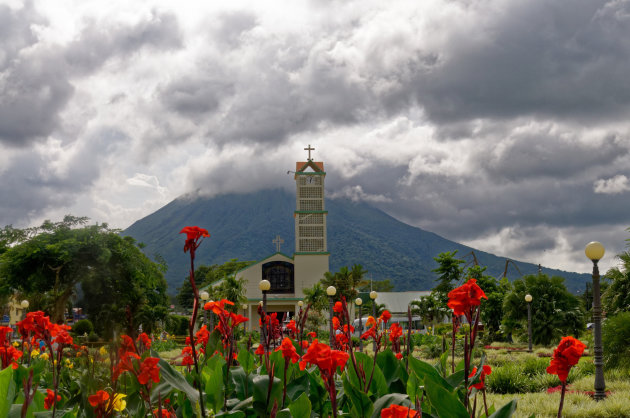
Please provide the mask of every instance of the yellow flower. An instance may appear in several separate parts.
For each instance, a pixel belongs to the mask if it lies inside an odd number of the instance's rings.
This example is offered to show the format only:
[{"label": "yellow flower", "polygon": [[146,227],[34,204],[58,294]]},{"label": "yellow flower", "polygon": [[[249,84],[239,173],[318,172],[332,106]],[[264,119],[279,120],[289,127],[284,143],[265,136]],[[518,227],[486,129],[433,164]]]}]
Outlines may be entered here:
[{"label": "yellow flower", "polygon": [[67,363],[65,364],[69,364],[72,362],[68,359],[70,358],[66,358],[63,360]]},{"label": "yellow flower", "polygon": [[100,355],[105,356],[109,353],[108,352],[105,346],[102,346],[99,350]]},{"label": "yellow flower", "polygon": [[48,360],[49,359],[49,355],[48,353],[44,353],[40,355],[40,358],[44,360]]},{"label": "yellow flower", "polygon": [[36,350],[31,351],[31,357],[33,357],[33,358],[40,355],[40,352],[39,351],[35,349]]},{"label": "yellow flower", "polygon": [[66,367],[70,369],[73,369],[73,364],[69,363],[71,364],[66,364]]},{"label": "yellow flower", "polygon": [[20,344],[19,342],[15,341],[14,340],[13,345],[14,347],[18,347]]},{"label": "yellow flower", "polygon": [[77,357],[81,357],[82,354],[83,353],[79,351],[79,352],[76,353],[76,357],[79,358]]},{"label": "yellow flower", "polygon": [[120,412],[124,410],[126,407],[126,402],[123,398],[127,397],[126,396],[125,394],[117,393],[116,393],[113,398],[113,407],[116,411]]}]

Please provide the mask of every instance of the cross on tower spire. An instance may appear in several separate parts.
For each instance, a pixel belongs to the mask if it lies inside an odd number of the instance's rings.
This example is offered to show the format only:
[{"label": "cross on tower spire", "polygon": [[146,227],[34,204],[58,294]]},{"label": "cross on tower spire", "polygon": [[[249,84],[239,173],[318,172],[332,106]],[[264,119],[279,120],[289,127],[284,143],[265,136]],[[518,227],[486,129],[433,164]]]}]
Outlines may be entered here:
[{"label": "cross on tower spire", "polygon": [[276,245],[276,251],[279,252],[280,252],[281,245],[285,242],[284,241],[280,236],[281,235],[277,235],[273,241],[272,239],[272,243]]},{"label": "cross on tower spire", "polygon": [[303,149],[308,151],[308,161],[311,161],[312,160],[311,155],[311,151],[314,150],[315,150],[315,148],[311,148],[310,143],[307,148],[305,148]]}]

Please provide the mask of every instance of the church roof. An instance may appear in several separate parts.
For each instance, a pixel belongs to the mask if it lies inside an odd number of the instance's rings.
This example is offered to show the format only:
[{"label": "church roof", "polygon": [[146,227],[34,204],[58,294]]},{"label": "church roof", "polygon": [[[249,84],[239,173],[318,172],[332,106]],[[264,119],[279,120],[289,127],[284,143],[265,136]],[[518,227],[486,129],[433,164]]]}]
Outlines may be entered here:
[{"label": "church roof", "polygon": [[389,311],[393,314],[407,314],[407,307],[412,301],[420,299],[420,297],[430,295],[431,291],[407,291],[405,292],[379,292],[375,301],[379,304],[384,304]]},{"label": "church roof", "polygon": [[261,264],[265,262],[271,258],[277,255],[279,255],[286,258],[289,262],[293,262],[293,257],[291,257],[281,252],[276,252],[243,268],[237,271],[236,273],[239,273],[259,264]]},{"label": "church roof", "polygon": [[296,162],[296,172],[303,172],[306,168],[310,167],[316,172],[324,172],[324,163],[321,161],[314,161],[310,160],[306,162]]}]

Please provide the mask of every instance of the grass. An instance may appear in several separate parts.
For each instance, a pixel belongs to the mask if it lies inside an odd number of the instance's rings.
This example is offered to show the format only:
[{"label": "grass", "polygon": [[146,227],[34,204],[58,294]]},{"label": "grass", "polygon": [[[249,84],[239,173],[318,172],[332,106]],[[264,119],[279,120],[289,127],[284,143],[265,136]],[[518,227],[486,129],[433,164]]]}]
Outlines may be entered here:
[{"label": "grass", "polygon": [[[566,393],[563,411],[563,417],[570,418],[593,418],[597,417],[606,418],[630,418],[630,382],[627,375],[625,380],[611,380],[606,382],[606,388],[612,392],[605,400],[597,402],[587,395],[578,393]],[[488,402],[498,407],[514,399],[518,400],[517,410],[513,416],[514,418],[535,416],[539,418],[548,417],[556,417],[560,399],[560,393],[537,392],[536,393],[498,394],[488,393]],[[571,389],[588,391],[593,389],[593,376],[580,378],[571,384]]]}]

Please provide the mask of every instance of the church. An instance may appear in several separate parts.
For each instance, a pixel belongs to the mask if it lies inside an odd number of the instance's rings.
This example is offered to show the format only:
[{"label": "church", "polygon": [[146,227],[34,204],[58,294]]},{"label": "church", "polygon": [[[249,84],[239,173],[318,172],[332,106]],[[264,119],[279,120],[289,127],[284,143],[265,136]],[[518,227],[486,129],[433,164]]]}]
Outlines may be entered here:
[{"label": "church", "polygon": [[295,252],[290,256],[280,251],[281,238],[277,236],[274,242],[278,251],[237,272],[235,278],[245,280],[245,294],[247,298],[247,305],[242,307],[249,318],[248,330],[258,329],[259,317],[256,311],[263,296],[258,284],[263,280],[268,280],[271,286],[267,293],[267,313],[277,312],[278,318],[291,317],[298,311],[298,302],[305,298],[302,289],[311,287],[322,279],[329,270],[329,256],[326,231],[327,212],[325,208],[325,176],[324,163],[311,159],[311,153],[314,149],[310,145],[305,149],[308,153],[307,161],[297,162],[294,177],[296,185],[296,207],[294,212],[295,228]]}]

